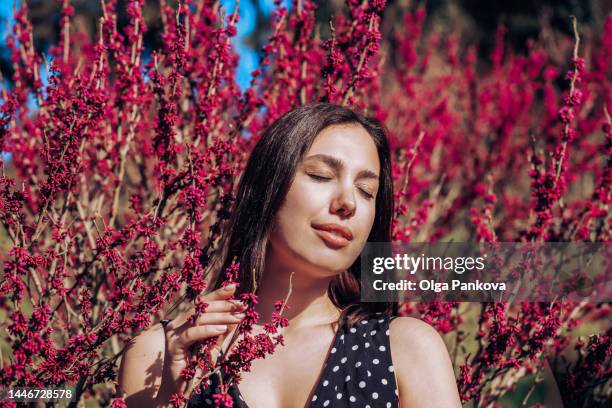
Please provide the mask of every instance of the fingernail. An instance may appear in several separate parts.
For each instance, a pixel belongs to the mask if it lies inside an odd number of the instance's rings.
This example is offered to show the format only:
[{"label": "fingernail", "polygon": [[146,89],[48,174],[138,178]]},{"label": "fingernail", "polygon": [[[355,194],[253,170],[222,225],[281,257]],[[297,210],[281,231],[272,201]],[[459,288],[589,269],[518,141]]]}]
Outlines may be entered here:
[{"label": "fingernail", "polygon": [[247,315],[243,312],[239,313],[234,313],[232,314],[234,317],[239,318],[241,319],[245,317]]},{"label": "fingernail", "polygon": [[227,326],[225,325],[217,325],[213,327],[213,330],[217,332],[225,332],[227,330]]},{"label": "fingernail", "polygon": [[231,291],[235,289],[237,284],[233,283],[228,285],[223,289],[226,291]]}]

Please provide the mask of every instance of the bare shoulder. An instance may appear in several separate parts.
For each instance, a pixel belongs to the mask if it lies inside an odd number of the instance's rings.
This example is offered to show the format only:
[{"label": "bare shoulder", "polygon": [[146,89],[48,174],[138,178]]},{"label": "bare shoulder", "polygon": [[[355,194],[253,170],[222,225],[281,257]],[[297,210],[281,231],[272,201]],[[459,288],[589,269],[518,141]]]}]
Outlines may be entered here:
[{"label": "bare shoulder", "polygon": [[125,393],[128,406],[137,406],[152,401],[161,383],[165,345],[165,335],[161,324],[156,324],[141,333],[132,339],[127,346],[122,358],[118,376],[119,386]]},{"label": "bare shoulder", "polygon": [[448,359],[450,362],[448,350],[441,336],[433,326],[419,319],[411,317],[397,317],[390,322],[390,341],[392,356],[393,360],[402,363],[410,363],[413,368],[415,363],[431,365],[433,361],[443,362]]},{"label": "bare shoulder", "polygon": [[397,317],[390,322],[389,332],[392,358],[399,390],[400,401],[403,408],[412,408],[429,406],[452,407],[461,407],[453,369],[448,350],[443,339],[436,329],[422,320],[410,317]]}]

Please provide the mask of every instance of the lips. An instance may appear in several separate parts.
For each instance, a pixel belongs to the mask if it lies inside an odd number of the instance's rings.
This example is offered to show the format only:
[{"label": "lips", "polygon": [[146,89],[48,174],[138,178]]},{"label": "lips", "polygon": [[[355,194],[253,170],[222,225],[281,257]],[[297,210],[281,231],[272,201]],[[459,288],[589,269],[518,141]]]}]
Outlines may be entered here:
[{"label": "lips", "polygon": [[352,232],[349,229],[338,224],[313,224],[312,226],[315,231],[320,238],[329,246],[333,248],[341,248],[347,246],[353,238]]}]

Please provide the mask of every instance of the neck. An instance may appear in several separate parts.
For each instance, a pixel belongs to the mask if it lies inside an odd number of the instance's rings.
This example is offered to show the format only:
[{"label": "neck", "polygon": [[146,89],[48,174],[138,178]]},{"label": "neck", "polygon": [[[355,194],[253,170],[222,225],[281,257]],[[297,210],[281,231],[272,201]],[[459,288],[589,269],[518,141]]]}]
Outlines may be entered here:
[{"label": "neck", "polygon": [[[279,300],[283,301],[289,296],[287,303],[290,307],[283,310],[283,315],[288,319],[291,326],[296,329],[309,326],[332,323],[338,321],[341,311],[332,303],[327,294],[327,289],[333,277],[328,276],[320,277],[315,277],[311,274],[295,272],[291,277],[293,271],[274,262],[266,262],[266,267],[257,291],[258,301],[256,308],[262,322],[269,321],[274,310],[274,303]],[[291,285],[291,294],[288,293]]]}]

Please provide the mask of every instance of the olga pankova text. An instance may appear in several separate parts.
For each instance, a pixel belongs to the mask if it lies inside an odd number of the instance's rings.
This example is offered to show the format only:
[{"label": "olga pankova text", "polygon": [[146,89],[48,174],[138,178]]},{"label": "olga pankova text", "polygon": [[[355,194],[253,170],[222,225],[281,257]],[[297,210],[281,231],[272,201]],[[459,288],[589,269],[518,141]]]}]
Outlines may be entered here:
[{"label": "olga pankova text", "polygon": [[506,282],[482,282],[478,280],[474,282],[463,282],[459,280],[452,280],[449,286],[449,282],[438,282],[434,280],[422,280],[418,281],[402,280],[395,282],[385,282],[381,280],[375,280],[373,283],[374,290],[381,291],[413,291],[417,290],[426,291],[433,291],[438,292],[451,290],[468,291],[488,291],[492,290],[501,291],[506,291]]}]

